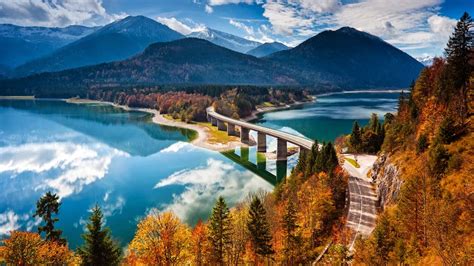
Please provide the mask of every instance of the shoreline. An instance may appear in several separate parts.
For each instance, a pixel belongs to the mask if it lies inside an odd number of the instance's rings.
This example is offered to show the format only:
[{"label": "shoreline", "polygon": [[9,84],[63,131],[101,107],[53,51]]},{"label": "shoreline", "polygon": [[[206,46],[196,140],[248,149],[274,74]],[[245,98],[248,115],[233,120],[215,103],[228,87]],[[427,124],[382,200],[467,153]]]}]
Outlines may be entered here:
[{"label": "shoreline", "polygon": [[104,101],[93,100],[85,99],[71,98],[69,99],[62,99],[65,101],[72,104],[104,104],[108,105],[128,111],[135,111],[148,113],[153,115],[152,120],[153,123],[160,125],[191,130],[195,131],[197,133],[197,137],[189,142],[195,146],[215,151],[222,152],[232,150],[238,147],[247,146],[239,141],[232,141],[225,144],[221,143],[213,143],[209,142],[209,130],[207,127],[196,124],[190,124],[179,121],[171,120],[164,117],[158,110],[147,108],[135,108]]},{"label": "shoreline", "polygon": [[256,110],[252,112],[252,114],[246,117],[240,119],[243,121],[248,122],[254,121],[259,119],[259,115],[270,112],[274,112],[279,111],[291,109],[305,104],[312,103],[316,101],[318,95],[313,95],[315,96],[311,96],[311,100],[306,101],[296,102],[289,104],[284,105],[282,106],[278,106],[264,107],[256,108]]}]

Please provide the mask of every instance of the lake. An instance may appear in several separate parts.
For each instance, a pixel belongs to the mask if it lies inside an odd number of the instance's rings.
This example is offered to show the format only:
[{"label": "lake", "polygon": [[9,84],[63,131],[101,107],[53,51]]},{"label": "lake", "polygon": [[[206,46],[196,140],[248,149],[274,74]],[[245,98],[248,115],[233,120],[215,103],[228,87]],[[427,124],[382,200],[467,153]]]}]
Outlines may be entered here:
[{"label": "lake", "polygon": [[265,113],[257,123],[261,125],[294,133],[298,132],[310,138],[320,141],[332,141],[343,134],[349,134],[355,120],[359,121],[359,124],[366,125],[372,113],[376,113],[382,121],[385,114],[389,112],[396,113],[396,110],[399,96],[399,92],[386,93],[363,92],[361,93],[338,93],[322,96],[318,96],[315,102],[305,104],[300,108],[275,112]]},{"label": "lake", "polygon": [[[36,230],[39,221],[32,217],[36,202],[46,191],[53,191],[61,197],[61,206],[58,225],[73,249],[82,243],[81,235],[92,207],[96,204],[102,207],[107,225],[122,245],[126,245],[132,238],[139,220],[152,210],[172,210],[184,221],[191,225],[195,224],[198,220],[207,218],[217,196],[222,194],[230,206],[246,198],[248,194],[260,190],[270,191],[277,182],[285,176],[296,163],[298,154],[292,155],[284,165],[256,154],[254,147],[237,149],[233,152],[221,153],[206,150],[189,144],[189,140],[195,137],[195,132],[152,124],[150,115],[142,112],[127,112],[109,105],[87,104],[80,105],[50,100],[0,100],[0,205],[0,238],[5,237],[12,230]],[[304,108],[264,114],[260,124],[298,134],[303,134],[319,140],[331,140],[343,133],[349,133],[355,118],[364,124],[373,111],[380,115],[396,109],[398,94],[384,93],[341,94],[319,97],[316,103],[305,104]],[[270,152],[276,148],[276,139],[266,138]]]},{"label": "lake", "polygon": [[[271,191],[274,182],[262,178],[220,153],[198,148],[188,143],[194,132],[161,126],[151,123],[150,115],[139,112],[128,112],[106,105],[78,105],[57,101],[38,101],[0,100],[0,212],[0,237],[15,229],[34,230],[39,222],[32,217],[37,199],[50,189],[61,197],[61,206],[58,227],[62,229],[72,248],[82,243],[81,235],[91,209],[96,203],[102,207],[107,224],[112,230],[114,236],[124,245],[130,241],[136,229],[137,221],[153,209],[174,211],[181,219],[192,225],[199,219],[207,218],[217,196],[222,194],[230,206],[242,200],[250,193],[261,189]],[[276,173],[276,163],[268,160],[266,172]],[[248,161],[255,160],[255,155],[247,151]]]}]

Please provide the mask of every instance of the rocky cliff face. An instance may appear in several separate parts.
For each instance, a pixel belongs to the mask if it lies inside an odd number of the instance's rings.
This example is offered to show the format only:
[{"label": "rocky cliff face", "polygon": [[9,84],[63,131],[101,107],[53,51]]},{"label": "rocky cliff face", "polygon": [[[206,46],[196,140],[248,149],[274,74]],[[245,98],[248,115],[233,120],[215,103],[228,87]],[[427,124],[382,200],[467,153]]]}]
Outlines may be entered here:
[{"label": "rocky cliff face", "polygon": [[388,205],[396,202],[401,186],[403,182],[399,177],[400,175],[398,167],[390,161],[390,157],[384,154],[379,157],[375,163],[370,173],[370,177],[371,177],[376,186],[376,189],[378,201],[378,206],[383,209]]}]

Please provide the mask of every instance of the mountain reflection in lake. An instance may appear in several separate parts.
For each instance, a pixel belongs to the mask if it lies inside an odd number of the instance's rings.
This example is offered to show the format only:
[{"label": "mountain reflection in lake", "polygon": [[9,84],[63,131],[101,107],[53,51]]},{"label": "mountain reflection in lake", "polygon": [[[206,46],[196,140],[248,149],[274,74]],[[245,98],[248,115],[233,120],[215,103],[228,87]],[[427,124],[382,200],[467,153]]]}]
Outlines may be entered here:
[{"label": "mountain reflection in lake", "polygon": [[223,195],[231,206],[259,189],[272,190],[272,184],[219,153],[205,150],[190,144],[186,141],[194,136],[194,132],[151,124],[149,115],[141,112],[128,112],[106,105],[78,105],[57,101],[23,101],[0,100],[0,107],[0,208],[0,238],[6,236],[11,229],[34,230],[39,221],[32,217],[37,199],[47,191],[52,191],[61,196],[61,205],[59,226],[73,249],[82,243],[80,236],[88,217],[90,208],[97,203],[103,208],[106,222],[123,246],[131,240],[138,221],[152,209],[172,210],[182,219],[192,225],[199,219],[206,219],[218,195]]}]

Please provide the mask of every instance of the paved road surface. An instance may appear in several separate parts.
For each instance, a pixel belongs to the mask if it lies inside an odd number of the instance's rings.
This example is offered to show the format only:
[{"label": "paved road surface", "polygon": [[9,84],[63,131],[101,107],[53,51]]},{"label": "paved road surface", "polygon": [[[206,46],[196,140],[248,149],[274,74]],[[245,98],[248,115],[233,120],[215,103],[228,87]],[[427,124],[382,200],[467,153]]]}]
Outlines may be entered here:
[{"label": "paved road surface", "polygon": [[[371,168],[377,157],[368,155],[358,155],[357,159],[361,167],[360,168],[356,168],[346,161],[344,162],[343,167],[350,175],[349,183],[350,201],[348,218],[347,222],[347,226],[355,232],[350,244],[350,250],[352,250],[354,245],[355,239],[360,235],[366,236],[370,235],[375,226],[376,216],[376,200],[377,200],[375,192],[369,178],[367,178],[367,173]],[[355,158],[351,155],[344,155],[348,158]]]}]

